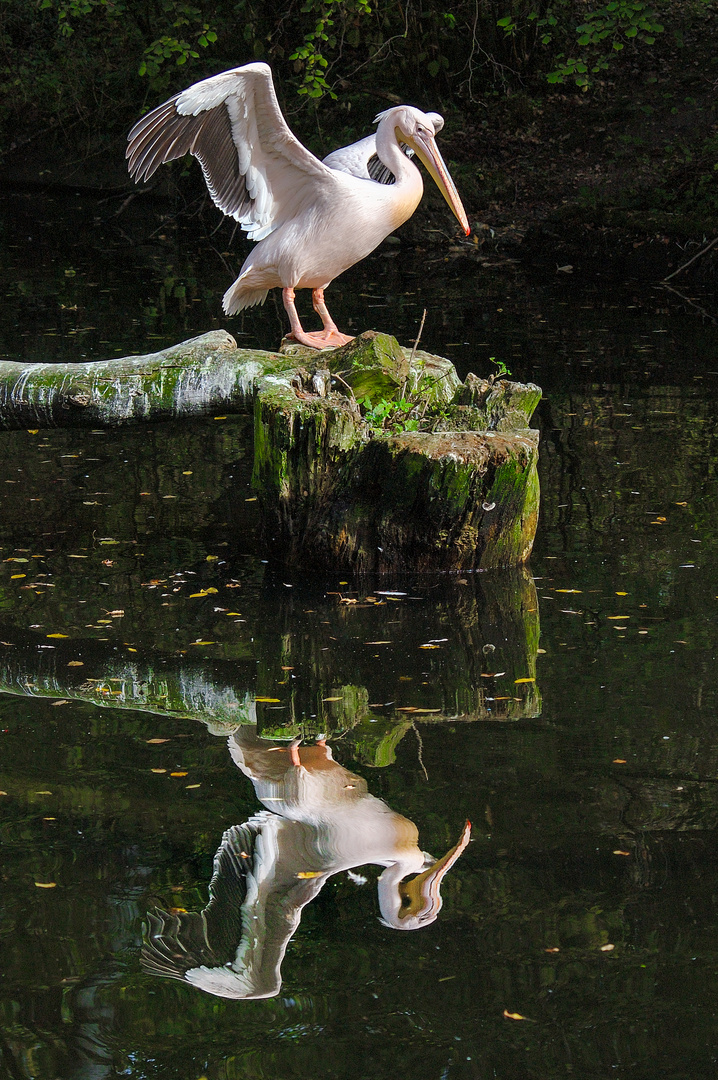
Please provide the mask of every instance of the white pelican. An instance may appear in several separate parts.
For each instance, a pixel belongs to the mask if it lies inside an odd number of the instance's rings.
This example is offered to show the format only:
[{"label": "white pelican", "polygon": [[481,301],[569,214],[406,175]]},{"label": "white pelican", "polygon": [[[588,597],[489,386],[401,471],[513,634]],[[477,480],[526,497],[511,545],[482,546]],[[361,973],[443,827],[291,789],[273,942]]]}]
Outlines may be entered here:
[{"label": "white pelican", "polygon": [[[440,116],[402,104],[379,114],[376,135],[330,154],[322,163],[291,132],[279,108],[268,64],[256,62],[218,74],[189,87],[143,117],[129,132],[127,153],[129,173],[138,181],[148,179],[160,165],[190,153],[199,159],[212,200],[225,214],[236,219],[252,240],[261,241],[245,261],[237,279],[224,295],[223,306],[228,316],[265,301],[269,289],[281,287],[293,339],[314,348],[336,347],[353,339],[339,332],[326,307],[323,290],[337,276],[371,252],[414,213],[424,190],[420,172],[400,147],[414,151],[430,173],[468,236],[470,229],[462,204],[435,141],[435,133],[444,124]],[[295,308],[295,289],[311,288],[314,308],[324,324],[321,332],[305,333]],[[395,180],[384,184],[383,166]],[[372,170],[374,153],[381,164]]]},{"label": "white pelican", "polygon": [[281,987],[281,964],[289,941],[299,925],[302,911],[333,874],[371,863],[385,867],[377,882],[383,924],[396,930],[415,930],[434,922],[442,905],[440,883],[469,843],[470,826],[467,821],[458,843],[437,861],[419,848],[417,826],[368,792],[366,782],[334,761],[323,739],[314,747],[279,746],[257,736],[255,726],[240,726],[227,743],[234,762],[252,781],[258,798],[268,807],[243,824],[226,830],[214,860],[209,902],[202,912],[184,912],[173,915],[158,909],[148,914],[149,926],[140,962],[147,973],[183,980],[209,993],[228,998],[253,999],[277,996]]}]

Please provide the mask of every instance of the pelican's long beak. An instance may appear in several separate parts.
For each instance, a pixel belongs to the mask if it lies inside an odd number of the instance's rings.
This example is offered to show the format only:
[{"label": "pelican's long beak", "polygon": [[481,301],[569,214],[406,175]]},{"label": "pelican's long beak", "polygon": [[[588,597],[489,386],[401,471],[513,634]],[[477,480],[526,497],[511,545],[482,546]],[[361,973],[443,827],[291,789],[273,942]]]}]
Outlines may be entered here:
[{"label": "pelican's long beak", "polygon": [[396,133],[397,139],[411,147],[420,159],[434,180],[445,199],[463,228],[466,235],[470,235],[470,228],[466,214],[454,183],[450,175],[434,138],[430,136],[408,136],[397,128]]},{"label": "pelican's long beak", "polygon": [[471,831],[471,823],[467,821],[457,844],[427,870],[407,882],[400,882],[399,887],[401,905],[397,917],[402,920],[410,916],[421,919],[421,923],[434,921],[442,905],[440,890],[441,882],[448,871],[454,864],[468,845]]}]

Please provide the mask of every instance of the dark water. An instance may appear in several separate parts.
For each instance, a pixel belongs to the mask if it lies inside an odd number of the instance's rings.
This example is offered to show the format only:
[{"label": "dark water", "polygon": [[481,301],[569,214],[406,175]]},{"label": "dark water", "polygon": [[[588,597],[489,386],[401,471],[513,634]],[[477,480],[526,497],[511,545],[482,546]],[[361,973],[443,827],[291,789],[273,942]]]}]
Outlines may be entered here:
[{"label": "dark water", "polygon": [[[473,251],[390,245],[330,290],[339,326],[392,328],[409,341],[426,306],[425,345],[484,375],[491,355],[547,391],[540,409],[542,517],[528,572],[355,582],[328,570],[325,579],[293,577],[269,569],[256,542],[249,423],[241,417],[111,432],[37,431],[3,435],[0,611],[0,1077],[24,1078],[372,1078],[689,1078],[714,1075],[718,1000],[717,479],[718,332],[699,310],[716,308],[707,290],[681,298],[651,286],[482,264]],[[238,263],[214,218],[181,224],[144,205],[10,194],[3,200],[1,356],[30,362],[141,353],[223,324],[218,300]],[[473,839],[441,880],[442,909],[386,885],[394,870],[452,850],[468,818]],[[276,346],[284,322],[270,304],[227,325],[241,343]],[[276,747],[278,735],[303,737],[309,788],[292,789],[289,753]],[[411,933],[396,928],[408,907],[433,917]],[[156,911],[158,937],[142,948],[148,912]],[[190,916],[205,911],[217,851],[212,904],[203,924]],[[336,764],[313,744],[325,733]]]}]

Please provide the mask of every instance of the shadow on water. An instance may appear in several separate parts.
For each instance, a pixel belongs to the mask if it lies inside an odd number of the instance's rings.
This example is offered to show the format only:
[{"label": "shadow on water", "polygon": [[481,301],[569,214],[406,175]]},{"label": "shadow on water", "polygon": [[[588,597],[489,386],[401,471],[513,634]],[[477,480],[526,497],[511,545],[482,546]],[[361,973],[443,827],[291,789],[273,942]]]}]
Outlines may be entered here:
[{"label": "shadow on water", "polygon": [[[688,303],[647,285],[580,281],[580,268],[539,278],[483,249],[414,251],[404,243],[387,245],[333,287],[339,324],[364,328],[368,315],[410,341],[427,306],[424,345],[486,375],[490,355],[542,386],[542,518],[530,569],[513,573],[361,580],[286,574],[267,567],[257,546],[248,421],[238,417],[110,432],[37,431],[3,434],[0,588],[0,1072],[13,1079],[377,1077],[407,1073],[430,1078],[711,1076],[716,1029],[717,706],[716,327],[695,310],[712,302],[694,289]],[[3,305],[0,354],[30,362],[147,351],[223,324],[218,301],[229,277],[229,233],[158,218],[145,200],[99,203],[9,194],[1,226]],[[228,327],[242,343],[273,347],[284,324],[270,304]],[[422,846],[440,854],[442,911],[416,934],[393,933],[406,894],[411,916],[437,913],[440,895]],[[245,979],[244,1002],[198,992],[188,981],[236,986]],[[467,818],[473,839],[456,863],[451,854]]]}]

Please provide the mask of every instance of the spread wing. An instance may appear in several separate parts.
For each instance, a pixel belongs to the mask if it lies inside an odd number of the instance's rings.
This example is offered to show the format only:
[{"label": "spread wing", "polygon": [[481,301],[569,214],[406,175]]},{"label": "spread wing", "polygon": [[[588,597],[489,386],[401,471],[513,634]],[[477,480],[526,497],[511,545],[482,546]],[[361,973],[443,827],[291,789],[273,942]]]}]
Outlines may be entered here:
[{"label": "spread wing", "polygon": [[269,66],[258,62],[224,72],[189,87],[143,117],[130,131],[126,153],[129,171],[136,181],[149,179],[160,165],[190,153],[199,160],[211,197],[221,211],[238,221],[251,238],[257,241],[268,235],[292,212],[292,208],[306,201],[313,186],[333,185],[332,171],[307,150],[291,132],[279,108]]}]

